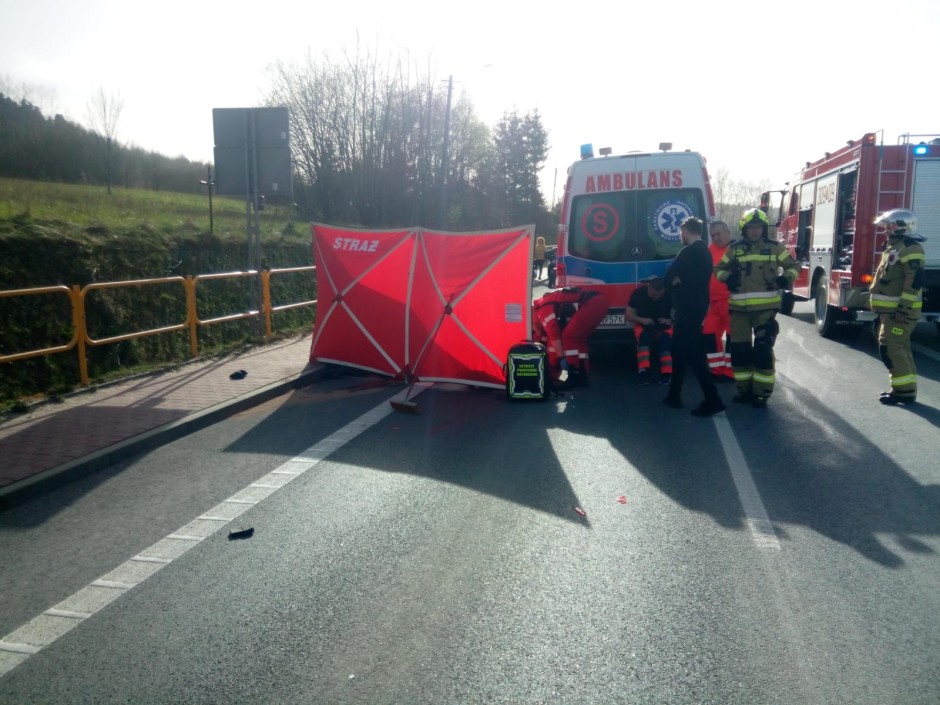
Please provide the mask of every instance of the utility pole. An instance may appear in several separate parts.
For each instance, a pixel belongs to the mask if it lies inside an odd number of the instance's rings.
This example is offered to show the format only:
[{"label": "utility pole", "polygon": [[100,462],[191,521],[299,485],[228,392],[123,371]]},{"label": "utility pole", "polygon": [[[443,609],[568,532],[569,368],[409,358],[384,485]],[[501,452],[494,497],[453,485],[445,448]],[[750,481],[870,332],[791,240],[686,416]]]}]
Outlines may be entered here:
[{"label": "utility pole", "polygon": [[442,229],[446,226],[447,201],[446,195],[447,183],[448,159],[449,135],[449,128],[451,109],[453,82],[453,76],[450,75],[448,81],[448,90],[445,117],[441,169],[440,199],[438,219],[438,227]]},{"label": "utility pole", "polygon": [[212,179],[212,168],[210,164],[207,168],[207,179],[199,181],[202,184],[207,185],[208,189],[209,208],[210,226],[210,233],[214,233],[213,210],[212,195],[214,183]]}]

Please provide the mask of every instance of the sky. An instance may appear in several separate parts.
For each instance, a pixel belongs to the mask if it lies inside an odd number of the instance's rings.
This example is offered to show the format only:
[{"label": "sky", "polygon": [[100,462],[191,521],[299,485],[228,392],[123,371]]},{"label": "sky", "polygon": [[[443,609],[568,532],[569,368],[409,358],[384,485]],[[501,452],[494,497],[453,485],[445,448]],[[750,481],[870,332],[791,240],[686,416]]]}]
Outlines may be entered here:
[{"label": "sky", "polygon": [[88,103],[99,89],[124,101],[116,132],[118,141],[162,153],[211,163],[213,147],[212,108],[260,106],[269,89],[272,64],[355,52],[358,43],[384,54],[415,56],[443,86],[453,76],[455,97],[464,91],[483,121],[492,126],[508,111],[539,111],[552,148],[540,179],[547,203],[561,197],[566,171],[585,142],[619,152],[656,150],[661,142],[703,153],[713,176],[723,168],[732,180],[781,186],[804,164],[868,132],[881,132],[885,144],[895,144],[902,134],[940,134],[940,96],[936,76],[940,61],[933,42],[940,33],[940,2],[934,0],[841,3],[802,0],[774,3],[751,0],[660,0],[641,4],[622,0],[568,3],[478,0],[463,4],[412,0],[281,3],[206,0],[139,3],[121,0],[0,0],[0,89],[27,89],[27,98],[47,115],[58,113],[87,126]]}]

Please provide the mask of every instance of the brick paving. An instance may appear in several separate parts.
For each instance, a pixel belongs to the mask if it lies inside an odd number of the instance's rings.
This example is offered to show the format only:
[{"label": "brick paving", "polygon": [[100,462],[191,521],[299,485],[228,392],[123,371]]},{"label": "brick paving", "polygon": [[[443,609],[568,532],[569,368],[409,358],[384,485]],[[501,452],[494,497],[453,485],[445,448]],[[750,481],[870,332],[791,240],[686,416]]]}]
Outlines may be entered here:
[{"label": "brick paving", "polygon": [[[11,504],[80,475],[118,461],[121,457],[178,437],[227,414],[233,413],[314,379],[317,368],[308,364],[312,336],[307,336],[265,345],[217,359],[190,363],[176,369],[77,392],[58,402],[44,402],[22,414],[10,415],[0,420],[0,506]],[[248,373],[243,379],[230,379],[230,375],[241,369]]]}]

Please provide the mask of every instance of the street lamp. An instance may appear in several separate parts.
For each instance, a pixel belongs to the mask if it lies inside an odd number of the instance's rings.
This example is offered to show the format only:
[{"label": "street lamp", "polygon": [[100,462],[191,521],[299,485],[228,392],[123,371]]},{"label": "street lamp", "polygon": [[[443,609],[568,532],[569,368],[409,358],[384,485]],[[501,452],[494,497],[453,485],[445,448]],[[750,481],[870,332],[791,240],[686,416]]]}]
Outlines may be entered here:
[{"label": "street lamp", "polygon": [[212,168],[210,164],[207,168],[207,180],[200,180],[200,184],[207,185],[208,189],[210,224],[210,233],[214,234],[213,210],[212,201],[212,194],[214,183],[212,179]]}]

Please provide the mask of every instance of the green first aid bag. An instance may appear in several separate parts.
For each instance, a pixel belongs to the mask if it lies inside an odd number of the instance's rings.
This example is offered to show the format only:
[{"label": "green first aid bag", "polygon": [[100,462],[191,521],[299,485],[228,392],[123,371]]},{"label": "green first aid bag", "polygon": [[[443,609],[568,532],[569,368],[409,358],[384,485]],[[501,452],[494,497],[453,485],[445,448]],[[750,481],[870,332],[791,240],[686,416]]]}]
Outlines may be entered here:
[{"label": "green first aid bag", "polygon": [[548,359],[545,345],[530,340],[526,340],[514,345],[509,349],[504,369],[506,380],[506,396],[510,401],[533,400],[546,400],[549,395],[548,372]]}]

